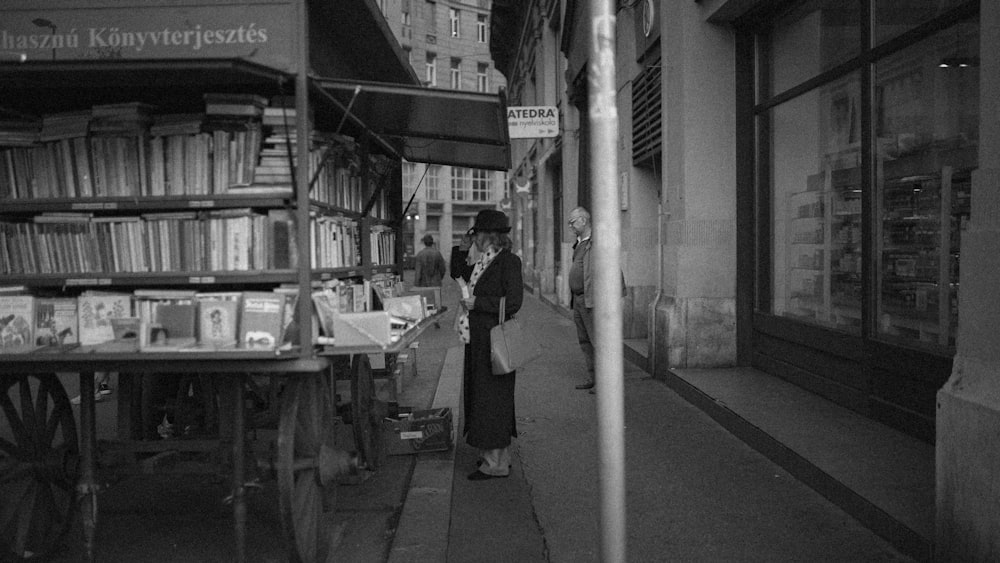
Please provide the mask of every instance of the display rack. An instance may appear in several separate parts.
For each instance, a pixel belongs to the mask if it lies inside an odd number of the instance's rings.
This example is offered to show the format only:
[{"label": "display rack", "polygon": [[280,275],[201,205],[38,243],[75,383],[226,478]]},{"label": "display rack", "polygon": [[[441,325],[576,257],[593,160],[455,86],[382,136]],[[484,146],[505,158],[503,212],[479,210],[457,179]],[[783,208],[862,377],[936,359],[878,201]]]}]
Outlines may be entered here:
[{"label": "display rack", "polygon": [[[883,178],[879,190],[875,236],[877,307],[876,320],[880,335],[911,343],[943,347],[954,346],[957,324],[960,236],[969,217],[971,184],[968,150],[934,152],[879,162],[878,177]],[[808,177],[806,189],[789,194],[787,200],[790,232],[786,244],[786,314],[831,328],[861,333],[863,285],[862,274],[862,194],[859,168],[828,169]]]},{"label": "display rack", "polygon": [[788,195],[791,233],[787,239],[788,281],[788,303],[787,314],[829,327],[854,331],[860,330],[861,314],[861,213],[860,181],[856,168],[833,170],[828,168],[822,172],[808,177],[805,190]]},{"label": "display rack", "polygon": [[919,155],[881,163],[885,179],[880,200],[878,230],[876,240],[880,265],[877,284],[880,289],[878,317],[880,330],[886,335],[924,344],[953,348],[957,330],[960,238],[970,215],[971,169],[967,166],[970,150],[929,153],[933,160]]},{"label": "display rack", "polygon": [[[130,314],[118,318],[111,349],[100,344],[69,346],[56,339],[37,349],[35,339],[0,348],[2,419],[0,430],[0,505],[25,497],[22,486],[53,500],[47,506],[0,512],[0,559],[42,557],[58,547],[78,511],[83,520],[85,559],[95,558],[99,476],[93,393],[95,372],[112,371],[121,374],[121,397],[147,374],[217,379],[217,410],[231,417],[211,447],[231,472],[236,561],[245,561],[246,470],[265,465],[276,477],[282,527],[292,561],[324,559],[330,539],[316,532],[329,505],[317,501],[346,472],[377,463],[378,424],[368,353],[386,353],[386,346],[320,347],[310,296],[316,284],[400,273],[401,159],[506,170],[510,161],[502,96],[466,93],[449,97],[424,90],[374,5],[367,1],[269,0],[165,0],[133,6],[111,1],[10,0],[0,10],[0,162],[0,299],[78,298],[88,293],[161,294],[172,317],[198,309],[193,296],[210,293],[223,302],[231,294],[265,293],[284,296],[277,332],[248,335],[233,346],[141,348],[161,335],[168,346],[182,330],[160,318],[132,327]],[[245,406],[251,374],[275,379],[277,449],[272,459],[250,459]],[[349,359],[357,459],[333,441],[334,371]],[[204,441],[167,439],[132,449],[135,455],[203,447]],[[78,372],[80,380],[79,430],[60,375]],[[139,442],[127,403],[120,405],[118,437],[133,445]],[[401,340],[413,340],[420,326]]]}]

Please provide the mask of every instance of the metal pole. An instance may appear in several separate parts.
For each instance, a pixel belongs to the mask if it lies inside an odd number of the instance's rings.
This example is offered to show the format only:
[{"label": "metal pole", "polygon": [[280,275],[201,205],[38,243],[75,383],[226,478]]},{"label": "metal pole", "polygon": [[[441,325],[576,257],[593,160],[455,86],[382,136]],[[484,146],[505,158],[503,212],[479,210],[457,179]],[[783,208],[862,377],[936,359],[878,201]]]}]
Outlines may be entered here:
[{"label": "metal pole", "polygon": [[623,362],[620,243],[620,208],[617,177],[618,160],[617,155],[618,121],[615,80],[615,24],[614,5],[611,0],[597,0],[592,3],[591,49],[589,59],[589,116],[592,133],[590,143],[594,240],[592,261],[596,296],[602,296],[595,304],[595,319],[596,345],[595,349],[601,518],[601,559],[606,562],[624,562],[626,558],[626,517],[625,504]]}]

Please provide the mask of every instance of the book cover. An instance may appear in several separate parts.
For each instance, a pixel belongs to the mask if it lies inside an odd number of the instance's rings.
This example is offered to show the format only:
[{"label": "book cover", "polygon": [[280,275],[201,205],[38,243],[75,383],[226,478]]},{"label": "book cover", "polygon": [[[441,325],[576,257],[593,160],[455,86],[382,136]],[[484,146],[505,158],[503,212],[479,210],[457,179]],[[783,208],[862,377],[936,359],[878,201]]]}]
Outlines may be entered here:
[{"label": "book cover", "polygon": [[35,343],[40,346],[54,347],[79,343],[78,331],[77,302],[76,298],[37,298],[36,307]]},{"label": "book cover", "polygon": [[407,295],[396,297],[388,298],[383,301],[384,310],[388,312],[393,316],[409,321],[415,322],[424,318],[425,314],[425,306],[423,297],[419,295]]},{"label": "book cover", "polygon": [[294,211],[285,209],[268,210],[267,221],[269,227],[268,231],[270,235],[269,256],[270,268],[277,269],[286,269],[296,267],[298,250],[296,238]]},{"label": "book cover", "polygon": [[139,336],[141,350],[164,351],[195,343],[197,320],[197,305],[195,299],[196,292],[192,290],[135,290],[136,308],[142,324]]},{"label": "book cover", "polygon": [[114,336],[111,340],[88,346],[89,351],[101,353],[128,353],[137,352],[139,348],[140,319],[137,317],[125,316],[127,317],[111,317],[109,320]]},{"label": "book cover", "polygon": [[132,317],[132,296],[127,294],[86,292],[80,296],[78,302],[79,330],[80,344],[85,345],[95,345],[114,340],[114,333],[110,318]]},{"label": "book cover", "polygon": [[281,335],[282,335],[282,343],[291,343],[298,338],[298,313],[297,309],[298,297],[298,292],[297,288],[276,288],[275,293],[285,296],[284,310]]},{"label": "book cover", "polygon": [[335,337],[335,346],[378,346],[384,348],[390,345],[394,341],[391,332],[391,315],[385,311],[375,311],[371,312],[341,314],[333,317]]},{"label": "book cover", "polygon": [[170,340],[180,339],[194,339],[196,334],[196,304],[192,302],[186,303],[161,303],[156,311],[156,321],[166,333],[166,337]]},{"label": "book cover", "polygon": [[216,298],[200,299],[198,304],[199,310],[199,344],[223,348],[236,346],[238,333],[238,321],[239,301]]},{"label": "book cover", "polygon": [[339,313],[350,313],[354,312],[354,291],[352,286],[347,284],[342,284],[337,287],[337,291],[339,298]]},{"label": "book cover", "polygon": [[138,340],[141,327],[141,319],[138,317],[121,317],[110,319],[114,335],[114,340]]},{"label": "book cover", "polygon": [[322,335],[329,337],[333,337],[334,324],[333,317],[339,314],[339,298],[333,289],[325,288],[325,289],[312,292],[312,298],[313,306],[319,321],[319,326],[322,331]]},{"label": "book cover", "polygon": [[364,284],[353,284],[351,287],[353,291],[353,308],[352,312],[364,312],[368,310],[367,295],[367,286]]},{"label": "book cover", "polygon": [[286,296],[270,292],[244,292],[239,325],[240,337],[240,347],[245,349],[272,350],[281,342],[281,332],[284,321],[284,308]]},{"label": "book cover", "polygon": [[9,295],[0,297],[0,353],[23,352],[36,347],[33,336],[35,322],[34,311],[35,297],[28,295]]}]

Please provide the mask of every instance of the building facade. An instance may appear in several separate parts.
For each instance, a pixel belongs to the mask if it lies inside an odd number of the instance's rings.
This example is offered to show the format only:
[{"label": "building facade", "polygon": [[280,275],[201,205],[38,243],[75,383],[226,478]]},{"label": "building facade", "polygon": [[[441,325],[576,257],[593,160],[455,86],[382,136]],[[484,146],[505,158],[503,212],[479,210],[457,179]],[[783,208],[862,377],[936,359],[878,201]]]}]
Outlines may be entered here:
[{"label": "building facade", "polygon": [[[997,93],[1000,88],[1000,7],[993,0],[836,0],[804,1],[710,0],[679,2],[639,0],[618,2],[616,15],[618,150],[623,266],[630,299],[626,306],[626,337],[646,340],[653,374],[686,367],[752,366],[785,379],[884,424],[936,444],[938,453],[938,552],[947,559],[988,560],[1000,551],[999,489],[1000,455],[993,446],[1000,433],[1000,332],[988,328],[1000,318],[1000,304],[991,288],[1000,287]],[[557,139],[514,141],[511,186],[521,186],[527,197],[513,199],[521,238],[534,259],[525,263],[543,291],[565,296],[563,272],[571,236],[562,225],[570,208],[591,202],[588,165],[601,156],[589,154],[587,82],[590,24],[587,3],[575,0],[499,0],[493,5],[493,57],[509,81],[509,105],[559,105],[563,129]]]},{"label": "building facade", "polygon": [[[421,0],[378,0],[379,7],[417,74],[428,88],[497,93],[506,86],[506,80],[493,64],[489,49],[490,1],[480,2]],[[430,234],[445,255],[471,226],[478,211],[485,208],[500,208],[508,203],[506,173],[463,167],[428,164],[403,163],[403,192],[406,209],[403,235],[405,261],[423,248],[419,242],[425,234]]]}]

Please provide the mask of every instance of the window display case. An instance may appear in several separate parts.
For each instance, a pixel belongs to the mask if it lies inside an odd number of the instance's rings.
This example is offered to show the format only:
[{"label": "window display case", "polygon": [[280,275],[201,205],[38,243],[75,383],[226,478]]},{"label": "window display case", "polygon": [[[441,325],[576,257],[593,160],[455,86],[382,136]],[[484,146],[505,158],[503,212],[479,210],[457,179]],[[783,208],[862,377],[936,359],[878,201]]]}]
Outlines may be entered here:
[{"label": "window display case", "polygon": [[971,188],[970,170],[944,165],[937,172],[920,173],[905,160],[887,162],[883,166],[884,178],[879,205],[877,243],[878,331],[882,337],[918,343],[954,347],[958,320],[959,261],[960,237],[969,217]]},{"label": "window display case", "polygon": [[859,332],[861,319],[861,193],[858,168],[827,170],[807,177],[806,190],[789,194],[790,233],[787,239],[787,302],[784,314],[828,327],[851,332]]}]

